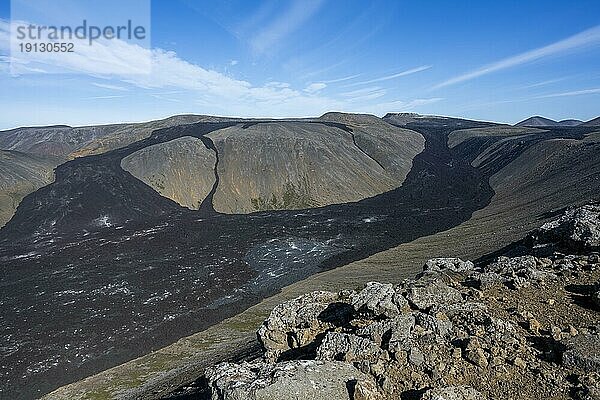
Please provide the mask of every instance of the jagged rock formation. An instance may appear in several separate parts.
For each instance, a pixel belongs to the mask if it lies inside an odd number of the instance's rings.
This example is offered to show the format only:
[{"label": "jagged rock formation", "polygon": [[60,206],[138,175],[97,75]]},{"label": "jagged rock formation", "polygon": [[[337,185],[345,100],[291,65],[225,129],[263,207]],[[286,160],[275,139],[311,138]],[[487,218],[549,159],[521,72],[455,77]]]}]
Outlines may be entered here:
[{"label": "jagged rock formation", "polygon": [[[209,368],[206,373],[213,400],[294,398],[379,399],[479,399],[510,398],[597,399],[600,392],[600,284],[600,256],[594,251],[600,225],[600,206],[592,205],[570,210],[556,220],[531,233],[529,237],[537,240],[530,249],[532,253],[547,239],[553,244],[559,242],[573,254],[555,253],[547,257],[533,256],[505,257],[480,265],[454,258],[429,260],[417,278],[395,285],[372,282],[360,291],[324,292],[309,293],[276,307],[258,331],[258,338],[264,350],[264,357],[241,364],[228,363]],[[290,397],[285,396],[284,385],[291,385]]]},{"label": "jagged rock formation", "polygon": [[201,140],[193,137],[183,137],[168,142],[146,147],[124,158],[121,162],[122,168],[129,172],[135,177],[146,183],[163,196],[167,197],[190,209],[198,209],[203,201],[209,194],[216,182],[214,168],[216,161],[216,155],[214,151],[207,148]]},{"label": "jagged rock formation", "polygon": [[535,231],[527,238],[536,249],[547,247],[554,249],[576,249],[580,252],[600,251],[600,206],[594,204],[590,204],[578,208],[567,211],[564,215],[557,219],[542,225],[539,229]]},{"label": "jagged rock formation", "polygon": [[361,372],[351,364],[337,361],[305,360],[300,360],[271,364],[264,363],[246,364],[222,364],[209,372],[208,377],[212,383],[212,389],[216,396],[225,396],[226,398],[245,399],[277,400],[281,399],[298,400],[312,399],[316,400],[347,399],[349,391],[361,393],[361,397],[354,395],[354,399],[377,399],[371,394],[377,394],[373,377]]},{"label": "jagged rock formation", "polygon": [[53,169],[64,160],[58,157],[31,155],[15,151],[8,151],[0,150],[0,227],[7,223],[14,213],[18,205],[25,196],[41,187],[51,183],[54,179]]}]

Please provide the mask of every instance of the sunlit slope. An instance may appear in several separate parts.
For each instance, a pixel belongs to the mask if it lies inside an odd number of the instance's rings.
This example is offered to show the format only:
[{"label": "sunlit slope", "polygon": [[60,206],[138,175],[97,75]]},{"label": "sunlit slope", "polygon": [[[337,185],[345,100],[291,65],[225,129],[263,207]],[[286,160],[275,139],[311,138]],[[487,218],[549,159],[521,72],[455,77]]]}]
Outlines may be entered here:
[{"label": "sunlit slope", "polygon": [[10,220],[15,210],[22,199],[28,194],[50,183],[54,180],[53,170],[62,160],[57,157],[34,155],[27,154],[15,151],[10,151],[0,150],[0,227]]},{"label": "sunlit slope", "polygon": [[124,158],[121,162],[121,167],[150,186],[163,196],[167,197],[190,209],[198,209],[203,200],[207,197],[215,182],[214,168],[216,161],[216,156],[215,152],[207,148],[201,140],[193,137],[183,137],[167,142],[147,147]]},{"label": "sunlit slope", "polygon": [[420,134],[385,123],[377,117],[341,114],[332,114],[319,120],[247,121],[206,135],[215,149],[209,149],[198,139],[180,139],[141,150],[123,160],[122,166],[136,177],[152,187],[162,195],[188,208],[197,209],[216,184],[212,205],[216,211],[226,213],[247,213],[264,210],[302,209],[356,201],[389,191],[400,186],[411,168],[413,158],[424,149],[424,139]]}]

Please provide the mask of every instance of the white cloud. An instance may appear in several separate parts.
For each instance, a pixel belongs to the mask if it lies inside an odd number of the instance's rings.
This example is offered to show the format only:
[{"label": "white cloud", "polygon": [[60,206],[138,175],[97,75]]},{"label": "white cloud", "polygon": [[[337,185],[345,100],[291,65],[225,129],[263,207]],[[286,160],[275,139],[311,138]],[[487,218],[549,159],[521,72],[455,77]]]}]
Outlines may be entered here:
[{"label": "white cloud", "polygon": [[352,75],[340,78],[328,80],[327,80],[320,81],[327,84],[336,83],[337,83],[354,79],[362,75],[363,74],[354,74],[356,75]]},{"label": "white cloud", "polygon": [[551,79],[523,86],[517,89],[528,89],[538,87],[545,86],[564,81],[570,78],[571,77],[563,77],[561,78]]},{"label": "white cloud", "polygon": [[304,92],[311,93],[316,93],[327,87],[327,84],[323,83],[310,83],[304,90]]},{"label": "white cloud", "polygon": [[565,53],[576,50],[582,49],[589,46],[600,44],[600,25],[592,28],[546,46],[542,47],[503,59],[470,72],[447,80],[433,87],[432,89],[437,89],[474,79],[487,74],[499,71],[535,61],[548,57]]},{"label": "white cloud", "polygon": [[106,89],[121,91],[127,91],[130,89],[124,88],[126,87],[116,85],[101,83],[92,82],[92,85],[98,87]]},{"label": "white cloud", "polygon": [[271,81],[265,84],[266,87],[279,88],[288,88],[292,86],[289,83],[285,82],[274,81]]},{"label": "white cloud", "polygon": [[[341,66],[350,62],[350,59],[344,59],[335,63],[321,68],[317,70],[315,70],[305,73],[298,78],[301,80],[310,79],[316,76],[321,75],[326,72],[333,70]],[[288,67],[293,69],[293,62],[288,62],[287,65]],[[298,57],[294,58],[298,60]]]},{"label": "white cloud", "polygon": [[[147,96],[163,102],[162,106],[172,111],[180,108],[168,108],[168,103],[180,102],[186,105],[186,111],[212,114],[254,117],[290,117],[318,115],[333,109],[351,111],[374,109],[374,100],[383,97],[387,92],[379,86],[363,88],[332,97],[323,95],[322,91],[327,87],[326,81],[313,82],[302,89],[294,89],[289,83],[272,81],[259,86],[181,59],[176,53],[157,48],[150,49],[115,41],[108,43],[99,41],[73,58],[50,57],[41,59],[35,66],[24,60],[14,60],[19,68],[45,68],[71,71],[90,76],[90,83],[97,87],[121,91],[128,89],[132,95]],[[147,57],[151,60],[151,68],[145,73],[131,74],[130,63],[136,70],[136,59]],[[126,96],[112,95],[87,98],[91,100],[112,99],[116,100]],[[409,107],[418,104],[419,100],[410,102],[394,102],[389,105]],[[0,20],[0,39],[7,34],[8,24]],[[354,79],[357,75],[331,80],[336,82]],[[377,108],[383,113],[393,109],[383,110],[380,104]],[[0,45],[0,49],[7,49],[8,45]],[[108,74],[102,72],[108,69],[114,72]],[[140,72],[144,72],[143,66],[139,66]]]},{"label": "white cloud", "polygon": [[111,99],[122,98],[126,96],[120,95],[110,95],[108,96],[97,96],[87,97],[83,99],[86,100],[92,100],[107,99]]},{"label": "white cloud", "polygon": [[406,76],[427,70],[431,68],[431,65],[425,65],[421,66],[383,77],[373,79],[365,81],[358,82],[347,85],[348,87],[379,82],[394,79],[400,77]]},{"label": "white cloud", "polygon": [[378,86],[373,87],[369,87],[341,93],[341,95],[348,98],[352,101],[361,101],[370,100],[382,97],[386,94],[386,90]]},{"label": "white cloud", "polygon": [[[211,110],[221,110],[223,114],[257,115],[265,110],[273,116],[293,116],[299,113],[318,114],[342,104],[338,101],[311,93],[292,89],[288,83],[280,82],[270,82],[262,86],[256,86],[246,81],[236,79],[213,70],[207,69],[179,58],[175,52],[158,49],[147,49],[116,40],[106,43],[99,40],[92,46],[82,47],[75,57],[44,56],[36,61],[35,68],[41,67],[61,71],[75,72],[105,79],[111,83],[101,83],[95,82],[95,86],[114,89],[122,86],[118,83],[126,83],[142,89],[160,89],[164,91],[180,90],[185,92],[185,96],[191,97],[198,102],[209,105]],[[19,72],[25,73],[34,66],[28,60],[12,58],[12,62]],[[0,38],[8,36],[9,24],[0,20]],[[147,72],[136,60],[147,58],[152,62]],[[2,49],[6,50],[9,45],[3,45]],[[168,101],[179,101],[170,97]],[[315,91],[320,85],[312,87]],[[108,96],[100,96],[97,98],[108,98]]]},{"label": "white cloud", "polygon": [[583,95],[596,94],[600,94],[600,88],[591,88],[593,89],[588,89],[573,91],[564,92],[545,95],[535,97],[533,97],[537,99],[548,98],[559,97],[576,96]]},{"label": "white cloud", "polygon": [[240,62],[237,60],[231,60],[229,64],[231,65],[229,66],[234,66],[238,64]]},{"label": "white cloud", "polygon": [[138,45],[129,44],[124,41],[116,39],[112,40],[102,39],[95,41],[93,45],[88,45],[86,40],[72,38],[75,52],[35,52],[23,53],[18,51],[17,42],[13,43],[13,52],[10,47],[10,30],[15,29],[20,25],[27,25],[27,22],[19,21],[8,22],[0,19],[0,50],[10,53],[11,72],[16,75],[42,71],[50,73],[54,72],[63,73],[68,72],[83,73],[93,75],[102,75],[113,74],[117,75],[148,74],[150,70],[153,52]]},{"label": "white cloud", "polygon": [[10,25],[8,21],[0,18],[0,50],[7,53],[10,49]]},{"label": "white cloud", "polygon": [[295,31],[317,12],[324,0],[294,0],[290,8],[280,16],[275,19],[261,31],[251,38],[250,43],[253,49],[259,53],[264,53],[275,45],[291,33]]}]

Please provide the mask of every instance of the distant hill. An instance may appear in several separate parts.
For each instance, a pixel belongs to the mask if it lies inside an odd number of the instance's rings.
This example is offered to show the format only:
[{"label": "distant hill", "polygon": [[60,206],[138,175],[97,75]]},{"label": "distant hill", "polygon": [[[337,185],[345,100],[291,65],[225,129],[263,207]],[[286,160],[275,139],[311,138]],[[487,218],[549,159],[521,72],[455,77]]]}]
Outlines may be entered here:
[{"label": "distant hill", "polygon": [[[164,196],[190,209],[198,209],[213,187],[218,173],[218,184],[215,189],[213,205],[217,211],[225,213],[248,213],[256,211],[278,209],[300,209],[356,201],[395,189],[401,185],[412,166],[413,158],[423,150],[424,138],[418,133],[391,125],[372,115],[328,113],[317,120],[261,121],[246,125],[242,123],[207,134],[216,149],[208,149],[199,138],[184,137],[144,148],[124,158],[120,166]],[[341,123],[352,129],[345,130],[331,123]],[[218,156],[217,171],[213,170]]]},{"label": "distant hill", "polygon": [[165,119],[138,123],[131,123],[74,127],[66,125],[59,125],[32,127],[22,127],[4,131],[0,131],[0,149],[17,151],[44,156],[48,156],[72,158],[101,153],[124,146],[147,137],[157,129],[198,122],[202,121],[219,120],[219,117],[214,117],[198,115],[177,115]]},{"label": "distant hill", "polygon": [[554,120],[539,116],[535,116],[526,119],[514,125],[516,126],[527,127],[548,127],[573,126],[577,126],[583,123],[582,121],[573,119],[569,119],[560,121],[554,121]]},{"label": "distant hill", "polygon": [[584,122],[580,120],[570,119],[566,119],[568,120],[563,120],[558,122],[558,126],[578,126],[582,124]]},{"label": "distant hill", "polygon": [[600,126],[600,117],[597,117],[582,124],[582,126]]}]

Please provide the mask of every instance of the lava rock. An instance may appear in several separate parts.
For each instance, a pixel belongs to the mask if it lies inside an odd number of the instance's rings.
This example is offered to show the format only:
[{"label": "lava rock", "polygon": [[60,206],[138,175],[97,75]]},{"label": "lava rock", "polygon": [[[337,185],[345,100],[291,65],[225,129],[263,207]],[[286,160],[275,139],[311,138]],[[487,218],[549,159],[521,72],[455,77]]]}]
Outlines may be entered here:
[{"label": "lava rock", "polygon": [[425,392],[421,398],[423,400],[485,400],[486,398],[483,394],[472,388],[464,386],[448,386],[450,387],[430,389]]},{"label": "lava rock", "polygon": [[353,335],[335,332],[328,332],[317,350],[316,360],[332,360],[349,362],[360,361],[368,361],[374,363],[381,359],[389,359],[388,353],[380,348],[378,345],[370,340]]},{"label": "lava rock", "polygon": [[282,399],[297,400],[305,400],[310,399],[319,400],[346,399],[351,400],[355,388],[360,385],[362,393],[367,388],[376,389],[373,378],[357,370],[352,364],[335,361],[303,360],[297,360],[273,364],[259,363],[254,365],[246,363],[239,364],[223,363],[211,368],[206,371],[206,376],[212,390],[212,400],[278,400]]},{"label": "lava rock", "polygon": [[310,345],[316,347],[319,343],[314,343],[315,339],[326,331],[342,325],[352,317],[353,309],[348,303],[344,303],[346,299],[339,294],[323,291],[319,291],[306,294],[285,303],[276,306],[257,332],[258,339],[265,351],[265,358],[275,362],[284,352]]},{"label": "lava rock", "polygon": [[384,284],[376,282],[369,282],[363,290],[352,296],[351,300],[352,304],[356,311],[363,315],[370,317],[381,317],[392,318],[400,314],[399,303],[401,308],[406,304],[406,300],[400,295],[395,292],[393,284]]},{"label": "lava rock", "polygon": [[402,350],[409,350],[411,346],[412,342],[411,338],[412,332],[415,326],[415,318],[413,314],[402,314],[390,322],[390,332],[388,346],[388,351],[396,353]]},{"label": "lava rock", "polygon": [[578,335],[565,341],[566,350],[563,354],[562,359],[564,365],[571,368],[575,368],[591,372],[596,371],[600,371],[600,336],[589,334],[587,335]]},{"label": "lava rock", "polygon": [[594,293],[593,292],[592,299],[593,303],[600,309],[600,290],[599,290]]},{"label": "lava rock", "polygon": [[441,272],[445,271],[460,272],[465,272],[473,270],[474,266],[473,262],[469,261],[464,261],[459,258],[434,258],[427,261],[423,267],[423,271],[430,271]]},{"label": "lava rock", "polygon": [[581,207],[569,210],[556,220],[547,223],[531,234],[530,238],[536,246],[549,245],[559,245],[567,249],[577,252],[583,250],[592,250],[600,248],[600,204],[589,204]]},{"label": "lava rock", "polygon": [[485,272],[477,275],[477,279],[478,285],[481,290],[486,290],[496,285],[501,284],[505,281],[503,277],[499,274],[494,272]]},{"label": "lava rock", "polygon": [[424,285],[414,286],[408,289],[407,298],[410,303],[420,310],[426,310],[435,305],[444,305],[458,303],[463,301],[461,294],[458,290],[450,287],[438,279],[432,282],[428,282]]}]

